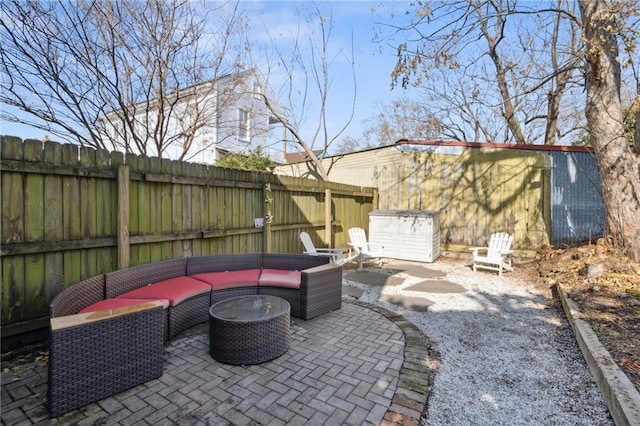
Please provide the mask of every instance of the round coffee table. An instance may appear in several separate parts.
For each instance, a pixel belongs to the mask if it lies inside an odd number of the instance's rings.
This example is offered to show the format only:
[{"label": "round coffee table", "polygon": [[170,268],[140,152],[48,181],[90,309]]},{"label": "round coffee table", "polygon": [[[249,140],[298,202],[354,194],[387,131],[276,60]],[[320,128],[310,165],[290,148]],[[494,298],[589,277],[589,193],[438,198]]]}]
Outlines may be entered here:
[{"label": "round coffee table", "polygon": [[210,353],[213,358],[224,363],[238,365],[259,364],[277,358],[286,352],[290,345],[290,304],[285,300],[274,296],[262,295],[250,295],[226,299],[211,306],[209,313],[210,345]]}]

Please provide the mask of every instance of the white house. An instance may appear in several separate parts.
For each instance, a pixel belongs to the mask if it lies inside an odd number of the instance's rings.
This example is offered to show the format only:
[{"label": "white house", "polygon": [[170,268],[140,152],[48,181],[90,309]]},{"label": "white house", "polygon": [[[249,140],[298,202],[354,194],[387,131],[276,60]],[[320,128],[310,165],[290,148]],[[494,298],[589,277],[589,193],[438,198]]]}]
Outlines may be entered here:
[{"label": "white house", "polygon": [[[282,136],[283,128],[266,106],[264,97],[269,98],[269,103],[282,111],[282,107],[259,71],[252,69],[241,73],[225,75],[217,79],[175,92],[175,96],[165,96],[161,105],[154,101],[135,104],[128,108],[128,115],[116,110],[106,115],[103,121],[103,130],[107,139],[114,144],[116,149],[140,154],[145,152],[149,156],[159,156],[166,158],[212,164],[225,153],[248,153],[260,147],[263,154],[278,162],[284,162]],[[126,124],[125,117],[135,117],[134,124]]]}]

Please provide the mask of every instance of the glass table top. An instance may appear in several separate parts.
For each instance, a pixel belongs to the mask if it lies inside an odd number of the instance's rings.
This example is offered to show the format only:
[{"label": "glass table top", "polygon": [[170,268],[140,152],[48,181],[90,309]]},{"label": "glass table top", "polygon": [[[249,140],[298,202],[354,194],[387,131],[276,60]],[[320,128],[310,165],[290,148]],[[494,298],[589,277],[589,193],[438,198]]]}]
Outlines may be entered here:
[{"label": "glass table top", "polygon": [[285,300],[276,296],[262,295],[250,295],[231,298],[214,304],[210,309],[210,315],[224,321],[257,321],[264,320],[282,315],[290,309],[289,303]]}]

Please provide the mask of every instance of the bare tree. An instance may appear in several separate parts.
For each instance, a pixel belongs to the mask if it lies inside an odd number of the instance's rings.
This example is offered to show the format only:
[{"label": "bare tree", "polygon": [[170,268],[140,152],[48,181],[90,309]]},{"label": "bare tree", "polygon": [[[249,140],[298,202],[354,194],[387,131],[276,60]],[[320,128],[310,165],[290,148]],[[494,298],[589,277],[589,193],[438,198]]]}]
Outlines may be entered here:
[{"label": "bare tree", "polygon": [[433,115],[440,122],[440,133],[438,137],[449,140],[468,141],[512,141],[507,124],[501,115],[499,106],[500,102],[495,96],[496,92],[491,86],[484,84],[480,78],[467,78],[466,71],[435,69],[430,72],[429,81],[432,83],[427,87],[421,87],[423,98],[423,103],[428,106]]},{"label": "bare tree", "polygon": [[2,119],[27,124],[54,134],[64,140],[99,148],[109,148],[145,154],[162,156],[170,146],[179,146],[180,159],[196,149],[194,141],[215,126],[220,105],[212,82],[225,75],[237,73],[243,64],[233,36],[243,28],[236,4],[218,3],[202,5],[184,0],[148,0],[144,1],[78,0],[63,2],[8,0],[2,2],[0,63],[3,76],[0,101],[19,110],[20,114],[3,113]]},{"label": "bare tree", "polygon": [[432,114],[428,105],[419,101],[403,97],[378,105],[378,112],[363,122],[364,126],[363,134],[358,138],[349,137],[343,138],[335,152],[344,153],[359,149],[388,145],[400,139],[436,139],[442,132],[442,126],[439,120]]},{"label": "bare tree", "polygon": [[[353,119],[357,86],[355,72],[353,44],[349,53],[340,49],[331,51],[331,38],[334,25],[332,11],[326,13],[314,2],[308,16],[307,34],[301,34],[300,27],[295,35],[295,42],[291,51],[284,51],[276,47],[277,43],[272,43],[275,50],[274,62],[269,65],[269,73],[266,77],[269,81],[276,72],[284,74],[284,83],[281,91],[286,102],[285,106],[275,105],[263,94],[264,100],[276,120],[282,124],[288,134],[293,138],[292,142],[302,148],[312,165],[314,174],[318,179],[327,180],[328,175],[321,161],[327,154],[328,148],[339,139]],[[330,105],[330,93],[335,75],[334,66],[339,61],[346,61],[350,64],[351,74],[347,78],[351,79],[353,91],[350,112],[338,129],[332,131],[328,122],[327,112]],[[305,136],[302,131],[303,126],[313,129],[310,136]],[[313,150],[321,150],[320,156]]]},{"label": "bare tree", "polygon": [[619,36],[625,32],[625,28],[619,25],[630,25],[637,29],[639,12],[637,4],[627,9],[628,3],[603,1],[579,0],[582,22],[583,35],[586,44],[584,52],[586,66],[585,73],[585,84],[587,91],[586,113],[590,135],[594,147],[602,181],[603,194],[609,234],[617,245],[624,247],[637,256],[640,251],[640,180],[640,152],[627,142],[623,110],[620,94],[621,88],[621,70]]},{"label": "bare tree", "polygon": [[560,9],[572,14],[571,3],[564,0],[557,0],[553,10],[533,10],[531,3],[504,0],[481,2],[470,0],[452,2],[419,2],[412,21],[408,25],[395,26],[396,35],[414,40],[399,43],[397,64],[392,75],[394,84],[406,87],[413,85],[424,90],[429,104],[442,111],[437,116],[443,122],[445,135],[455,139],[478,140],[482,138],[523,144],[536,143],[554,144],[560,138],[578,130],[574,117],[564,115],[562,106],[567,92],[576,87],[578,24],[566,15],[555,11]]},{"label": "bare tree", "polygon": [[[608,233],[614,243],[636,254],[640,253],[640,154],[626,138],[625,114],[621,99],[622,61],[626,58],[625,64],[632,66],[633,53],[638,40],[640,9],[638,2],[607,0],[578,0],[579,11],[574,10],[573,3],[559,0],[552,6],[499,0],[482,3],[470,0],[432,7],[421,2],[417,20],[408,27],[418,33],[418,47],[410,52],[407,43],[400,44],[398,62],[392,77],[404,86],[422,83],[433,67],[447,66],[454,69],[463,68],[479,60],[477,56],[461,55],[469,41],[477,37],[486,41],[487,48],[482,54],[488,56],[495,72],[496,87],[501,99],[500,108],[510,133],[515,141],[524,142],[522,127],[538,118],[536,98],[527,101],[527,95],[531,94],[546,100],[546,108],[538,117],[546,121],[543,141],[551,144],[554,134],[561,135],[561,98],[570,85],[582,84],[586,91],[585,112],[589,137],[594,148],[602,182]],[[530,58],[536,61],[524,61],[524,54],[538,44],[522,43],[517,57],[497,50],[511,33],[505,25],[512,16],[546,17],[534,30],[540,37],[540,49],[536,48]],[[634,72],[635,81],[627,81],[628,89],[639,88],[638,75]],[[580,81],[572,82],[575,68],[581,65]],[[636,100],[628,112],[636,115],[638,98],[636,94]],[[523,69],[517,68],[520,63],[537,64]],[[429,25],[438,16],[440,20],[435,28]],[[515,34],[521,39],[527,34],[517,30]],[[441,15],[445,11],[452,12],[449,16]]]}]

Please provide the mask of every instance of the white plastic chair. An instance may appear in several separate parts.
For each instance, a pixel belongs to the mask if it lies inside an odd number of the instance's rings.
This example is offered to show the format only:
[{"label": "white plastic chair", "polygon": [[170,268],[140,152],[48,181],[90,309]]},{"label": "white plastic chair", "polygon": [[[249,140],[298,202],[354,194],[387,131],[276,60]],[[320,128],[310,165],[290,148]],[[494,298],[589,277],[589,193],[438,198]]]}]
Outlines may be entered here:
[{"label": "white plastic chair", "polygon": [[363,262],[373,262],[378,266],[382,266],[383,247],[370,244],[367,240],[364,229],[360,228],[350,228],[348,232],[349,233],[350,241],[349,245],[354,248],[355,254],[354,259],[357,258],[359,263],[358,270],[363,270]]},{"label": "white plastic chair", "polygon": [[300,232],[300,238],[305,248],[304,254],[315,256],[321,256],[330,257],[330,260],[332,263],[341,265],[345,263],[345,259],[343,257],[343,253],[347,250],[339,248],[316,248],[307,232]]},{"label": "white plastic chair", "polygon": [[[510,249],[513,241],[513,236],[505,232],[499,232],[491,234],[488,247],[471,247],[473,254],[473,270],[477,272],[477,268],[482,268],[497,271],[501,277],[503,270],[513,271],[510,255],[514,252]],[[480,252],[486,252],[486,255],[480,255]]]}]

